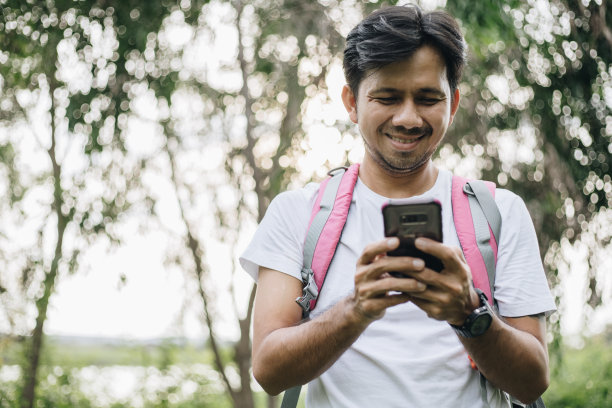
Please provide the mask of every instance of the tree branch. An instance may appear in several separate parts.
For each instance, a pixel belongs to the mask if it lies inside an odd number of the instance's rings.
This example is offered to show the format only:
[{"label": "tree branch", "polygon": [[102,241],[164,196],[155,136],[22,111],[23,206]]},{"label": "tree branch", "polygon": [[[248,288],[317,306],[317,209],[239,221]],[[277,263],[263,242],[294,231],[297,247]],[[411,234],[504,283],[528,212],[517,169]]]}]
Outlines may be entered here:
[{"label": "tree branch", "polygon": [[[245,132],[247,140],[247,147],[242,151],[246,158],[248,163],[252,170],[255,183],[255,191],[258,198],[265,197],[265,193],[263,189],[264,180],[266,175],[257,164],[254,154],[254,149],[256,142],[253,135],[253,130],[255,122],[255,118],[252,111],[253,101],[248,88],[248,64],[245,58],[243,42],[243,32],[240,23],[244,6],[241,0],[234,0],[233,4],[237,12],[236,27],[238,34],[238,59],[240,67],[242,79],[242,86],[240,90],[240,95],[245,99],[245,115],[247,124]],[[258,199],[258,222],[261,221],[266,208],[265,200]]]},{"label": "tree branch", "polygon": [[[187,235],[187,243],[195,265],[195,273],[198,283],[198,292],[203,305],[205,321],[209,334],[209,339],[214,358],[216,368],[221,377],[226,389],[233,401],[236,401],[236,392],[232,386],[225,372],[225,365],[222,358],[220,348],[218,344],[210,311],[209,300],[204,288],[204,278],[205,272],[203,263],[202,248],[199,241],[192,232],[192,228],[186,216],[185,205],[179,194],[179,187],[181,183],[178,178],[176,165],[175,154],[166,143],[164,148],[167,154],[171,167],[171,178],[174,188],[182,220],[185,226]],[[165,132],[167,136],[171,130],[165,124]]]}]

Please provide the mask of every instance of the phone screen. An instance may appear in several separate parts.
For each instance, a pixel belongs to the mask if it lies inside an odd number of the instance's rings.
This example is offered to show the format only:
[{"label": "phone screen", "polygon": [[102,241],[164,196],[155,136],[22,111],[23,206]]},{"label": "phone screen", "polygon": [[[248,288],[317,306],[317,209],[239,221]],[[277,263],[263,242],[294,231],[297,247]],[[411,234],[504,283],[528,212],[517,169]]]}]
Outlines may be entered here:
[{"label": "phone screen", "polygon": [[[383,207],[382,211],[383,213],[385,236],[390,237],[397,236],[400,240],[400,244],[398,248],[386,254],[390,256],[405,256],[423,259],[426,265],[426,267],[439,272],[443,269],[443,263],[436,257],[418,250],[414,245],[414,240],[419,237],[426,237],[442,243],[441,204],[435,200],[430,202],[409,204],[388,204]],[[400,273],[391,273],[395,276],[400,277],[405,277]]]}]

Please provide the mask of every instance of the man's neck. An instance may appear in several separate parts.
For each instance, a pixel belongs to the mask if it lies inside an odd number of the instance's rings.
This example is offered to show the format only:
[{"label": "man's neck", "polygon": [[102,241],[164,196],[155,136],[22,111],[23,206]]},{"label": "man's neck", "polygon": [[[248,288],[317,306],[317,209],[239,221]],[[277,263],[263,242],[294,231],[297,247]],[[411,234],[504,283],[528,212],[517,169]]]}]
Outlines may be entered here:
[{"label": "man's neck", "polygon": [[359,169],[359,178],[367,187],[376,193],[385,197],[392,198],[406,198],[416,196],[424,193],[433,187],[437,179],[438,171],[433,162],[429,161],[424,165],[409,174],[401,175],[394,175],[384,170],[373,161],[368,159],[367,154]]}]

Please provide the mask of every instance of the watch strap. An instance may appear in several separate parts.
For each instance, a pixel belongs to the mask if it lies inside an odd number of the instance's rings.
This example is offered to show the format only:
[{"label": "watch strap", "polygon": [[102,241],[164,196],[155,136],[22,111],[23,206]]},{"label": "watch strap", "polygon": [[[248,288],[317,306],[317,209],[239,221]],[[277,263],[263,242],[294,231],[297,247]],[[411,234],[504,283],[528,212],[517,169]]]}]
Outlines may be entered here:
[{"label": "watch strap", "polygon": [[[459,326],[451,324],[450,325],[456,333],[465,338],[471,338],[479,336],[485,333],[490,326],[494,314],[483,291],[477,288],[475,288],[480,300],[480,304],[466,319],[463,325]],[[479,329],[479,332],[474,333],[474,325],[477,320],[481,319],[485,315],[489,315],[490,319],[485,329]]]}]

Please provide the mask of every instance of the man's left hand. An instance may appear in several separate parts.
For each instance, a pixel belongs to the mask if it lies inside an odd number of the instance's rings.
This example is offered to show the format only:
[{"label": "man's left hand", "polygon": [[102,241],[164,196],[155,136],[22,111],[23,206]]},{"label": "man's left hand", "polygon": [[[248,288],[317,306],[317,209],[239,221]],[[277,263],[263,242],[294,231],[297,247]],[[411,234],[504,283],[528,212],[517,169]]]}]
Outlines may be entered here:
[{"label": "man's left hand", "polygon": [[441,260],[444,266],[443,270],[439,272],[426,268],[420,271],[405,274],[427,285],[426,291],[411,294],[411,301],[424,311],[432,318],[439,320],[444,320],[453,325],[463,325],[468,315],[479,306],[480,302],[477,294],[473,287],[471,273],[460,248],[456,247],[451,247],[427,238],[416,238],[415,245],[419,250],[437,257]]}]

